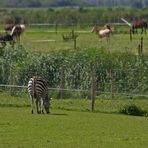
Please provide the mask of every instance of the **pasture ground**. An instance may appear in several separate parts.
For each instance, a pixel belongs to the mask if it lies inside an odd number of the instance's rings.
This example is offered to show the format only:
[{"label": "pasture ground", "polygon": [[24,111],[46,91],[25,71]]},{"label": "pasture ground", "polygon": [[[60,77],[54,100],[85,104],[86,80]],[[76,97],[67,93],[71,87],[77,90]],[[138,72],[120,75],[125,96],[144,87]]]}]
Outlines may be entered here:
[{"label": "pasture ground", "polygon": [[78,36],[77,41],[77,49],[82,48],[80,49],[87,48],[98,48],[98,49],[102,48],[109,51],[114,52],[118,51],[123,52],[132,52],[136,54],[138,53],[138,44],[140,44],[140,40],[142,36],[143,38],[144,47],[143,50],[144,54],[148,54],[148,41],[147,43],[148,38],[148,34],[145,34],[141,35],[139,29],[139,34],[137,34],[133,35],[132,43],[130,40],[130,37],[128,33],[130,28],[124,27],[115,26],[115,31],[108,44],[104,38],[101,43],[98,37],[95,33],[91,33],[92,26],[82,27],[75,27],[77,26],[71,27],[59,27],[58,29],[58,33],[55,32],[55,28],[46,26],[47,27],[42,26],[40,27],[28,26],[25,31],[21,38],[21,44],[25,47],[31,51],[44,52],[48,52],[52,50],[69,49],[74,48],[74,42],[72,41],[64,42],[62,38],[62,35],[69,35],[73,28]]},{"label": "pasture ground", "polygon": [[125,99],[109,100],[97,99],[95,107],[97,112],[91,112],[87,110],[90,108],[90,101],[83,99],[68,99],[52,100],[51,113],[50,115],[44,114],[45,115],[32,114],[30,113],[29,100],[27,97],[13,97],[1,92],[0,95],[0,148],[34,148],[50,148],[93,148],[125,148],[129,147],[134,148],[147,148],[148,142],[148,118],[144,117],[130,116],[110,113],[117,113],[117,110],[123,105],[129,103],[134,103],[139,105],[142,109],[147,109],[147,99],[137,99],[133,100]]},{"label": "pasture ground", "polygon": [[89,147],[98,148],[125,148],[129,147],[134,148],[146,148],[148,144],[148,119],[145,117],[141,117],[129,116],[110,114],[97,113],[83,112],[74,111],[56,110],[53,109],[51,115],[41,115],[33,114],[33,115],[29,113],[29,108],[25,107],[0,107],[0,148],[6,148],[10,147],[15,148],[33,148],[31,147],[39,148],[43,147],[46,148],[50,147],[55,148],[91,148]]},{"label": "pasture ground", "polygon": [[[119,99],[111,100],[112,99],[106,100],[101,99],[96,101],[96,109],[97,113],[92,113],[87,110],[90,109],[90,102],[85,100],[82,101],[70,99],[64,100],[53,100],[51,114],[49,115],[44,115],[30,114],[29,102],[25,99],[15,97],[11,97],[0,93],[0,148],[38,148],[45,147],[58,148],[106,148],[147,148],[148,142],[148,118],[144,117],[128,116],[116,114],[104,114],[107,113],[116,113],[121,106],[127,103],[133,102],[133,100]],[[71,29],[61,29],[66,32],[60,32],[57,34],[54,32],[50,32],[50,29],[46,28],[34,28],[28,27],[21,40],[21,44],[29,50],[31,51],[46,52],[53,50],[68,49],[73,48],[73,41],[63,42],[61,35],[71,31]],[[141,35],[140,34],[133,37],[133,41],[130,43],[128,34],[114,34],[109,43],[104,42],[106,41],[99,42],[96,34],[90,33],[91,27],[83,29],[88,32],[76,32],[79,36],[77,42],[77,47],[80,48],[97,47],[98,49],[103,48],[110,51],[132,52],[137,54],[137,49],[140,42]],[[136,99],[134,103],[147,110],[147,99]],[[148,35],[143,35],[144,39],[144,53],[148,53]],[[40,40],[51,40],[48,42],[40,42]],[[81,28],[76,31],[82,30]]]}]

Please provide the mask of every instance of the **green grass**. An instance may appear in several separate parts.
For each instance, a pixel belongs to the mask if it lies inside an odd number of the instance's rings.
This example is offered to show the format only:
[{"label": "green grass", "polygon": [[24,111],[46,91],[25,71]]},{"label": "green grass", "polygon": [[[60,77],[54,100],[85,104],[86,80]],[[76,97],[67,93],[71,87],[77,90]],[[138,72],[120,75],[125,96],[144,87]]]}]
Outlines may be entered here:
[{"label": "green grass", "polygon": [[[45,26],[47,27],[28,27],[22,37],[22,44],[30,50],[32,51],[47,52],[53,50],[67,49],[74,48],[74,44],[73,41],[65,42],[63,41],[62,37],[63,33],[64,35],[70,33],[72,29],[74,29],[78,35],[77,42],[77,48],[91,48],[95,47],[99,49],[103,48],[109,51],[113,51],[130,52],[137,54],[138,50],[138,45],[140,42],[141,37],[143,36],[144,40],[144,53],[147,53],[148,45],[147,39],[148,41],[148,35],[142,34],[134,35],[133,38],[132,42],[130,42],[130,39],[128,34],[124,34],[120,33],[119,34],[120,30],[128,30],[129,28],[122,28],[117,27],[117,32],[115,32],[111,39],[109,43],[106,42],[104,38],[102,42],[100,42],[98,36],[94,33],[90,32],[92,28],[91,26],[87,27],[60,27],[59,26],[57,35],[55,32],[49,32],[51,31],[55,31],[55,27],[49,27]],[[40,40],[51,40],[48,42],[43,42]],[[78,32],[80,31],[87,31],[85,32]]]},{"label": "green grass", "polygon": [[[48,147],[57,148],[91,148],[89,147],[98,148],[125,148],[129,147],[134,148],[146,148],[148,144],[148,122],[147,117],[140,117],[123,115],[117,114],[119,108],[125,104],[130,103],[135,103],[143,109],[147,109],[148,104],[147,99],[135,99],[131,100],[127,99],[97,99],[95,107],[97,112],[90,112],[90,107],[91,101],[84,99],[53,99],[51,103],[51,114],[40,115],[36,114],[31,114],[29,105],[30,101],[25,94],[24,97],[18,97],[10,96],[6,93],[2,92],[0,94],[0,148],[33,148],[31,147],[39,148],[43,147],[44,148]],[[115,112],[116,114],[110,114]]]},{"label": "green grass", "polygon": [[[91,100],[81,99],[68,99],[62,100],[53,99],[52,102],[51,115],[44,115],[30,114],[29,100],[25,94],[24,97],[14,97],[4,93],[0,92],[0,148],[5,148],[9,147],[16,148],[39,148],[43,147],[60,148],[88,148],[125,148],[129,147],[134,148],[146,148],[148,144],[148,121],[147,117],[142,117],[119,115],[118,112],[120,108],[126,104],[134,103],[148,112],[148,102],[146,98],[130,99],[120,99],[116,98],[112,99],[106,99],[99,97],[96,101],[94,113],[90,112],[91,104]],[[63,42],[62,37],[62,33],[54,34],[56,33],[45,32],[48,28],[40,28],[40,32],[33,32],[37,28],[28,28],[22,37],[22,44],[31,51],[47,52],[51,50],[56,50],[73,48],[73,42]],[[116,34],[112,37],[110,42],[106,43],[105,41],[99,42],[97,36],[91,33],[78,33],[79,35],[77,43],[78,47],[82,48],[91,47],[103,48],[110,51],[117,51],[137,53],[137,48],[141,35],[135,36],[134,37],[132,42],[129,41],[129,36],[126,34]],[[144,53],[147,53],[148,45],[147,41],[148,35],[144,35]],[[44,40],[55,40],[55,42],[49,42],[37,43],[36,40]],[[87,30],[91,30],[91,28],[87,28]]]},{"label": "green grass", "polygon": [[[114,113],[118,114],[120,109],[125,105],[127,105],[134,104],[138,106],[142,109],[148,112],[148,100],[147,98],[143,98],[129,99],[125,97],[120,98],[116,97],[114,99],[110,99],[110,96],[107,97],[109,98],[105,98],[105,96],[98,96],[100,97],[95,100],[95,112],[106,113]],[[54,98],[51,102],[51,110],[53,109],[57,109],[71,111],[76,111],[89,112],[91,109],[91,100],[87,99],[58,99]],[[28,95],[24,94],[25,95],[21,97],[17,96],[12,96],[8,95],[8,93],[1,92],[0,95],[0,107],[20,107],[18,108],[25,107],[30,107],[30,100]]]},{"label": "green grass", "polygon": [[14,107],[10,108],[4,107],[0,109],[0,147],[5,148],[10,147],[17,148],[33,148],[31,147],[39,148],[43,147],[62,148],[89,148],[91,147],[96,148],[100,147],[101,148],[124,148],[129,147],[136,148],[146,148],[148,144],[148,132],[147,117],[138,117],[119,115],[108,114],[96,113],[83,112],[73,111],[55,110],[53,109],[51,115],[41,115],[33,114],[33,115],[29,113],[29,108],[20,108]]},{"label": "green grass", "polygon": [[[148,100],[146,99],[141,100],[137,99],[133,100],[125,99],[112,99],[114,100],[108,99],[107,100],[101,99],[97,99],[95,102],[95,112],[106,113],[119,113],[119,110],[125,105],[127,105],[134,104],[138,106],[144,110],[148,112]],[[91,100],[77,99],[66,99],[64,100],[53,100],[52,103],[52,107],[58,109],[66,110],[83,111],[90,111],[91,109]]]}]

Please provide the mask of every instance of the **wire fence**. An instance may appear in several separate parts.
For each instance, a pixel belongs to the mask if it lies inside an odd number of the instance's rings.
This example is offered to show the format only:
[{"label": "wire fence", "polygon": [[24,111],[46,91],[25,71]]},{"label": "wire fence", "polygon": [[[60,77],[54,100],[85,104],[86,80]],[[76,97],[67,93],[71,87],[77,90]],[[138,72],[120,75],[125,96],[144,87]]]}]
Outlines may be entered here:
[{"label": "wire fence", "polygon": [[[95,24],[93,23],[88,23],[90,22],[86,23],[31,23],[27,25],[30,26],[54,26],[52,27],[57,26],[91,26]],[[126,26],[126,24],[121,22],[116,22],[114,23],[110,23],[111,25],[122,26]],[[102,25],[104,24],[99,24]]]},{"label": "wire fence", "polygon": [[[148,97],[148,94],[147,93],[143,94],[145,93],[131,93],[133,92],[129,93],[124,93],[108,91],[99,91],[95,90],[95,94],[99,94],[100,95],[104,94],[106,95],[110,95],[114,94],[113,95],[121,96],[125,96],[140,97]],[[58,88],[54,88],[48,87],[48,90],[51,91],[58,91],[73,92],[79,92],[81,93],[86,92],[86,93],[90,91],[91,90],[78,89],[74,89]],[[23,89],[25,91],[27,90],[27,86],[13,85],[0,84],[0,88],[9,89]]]}]

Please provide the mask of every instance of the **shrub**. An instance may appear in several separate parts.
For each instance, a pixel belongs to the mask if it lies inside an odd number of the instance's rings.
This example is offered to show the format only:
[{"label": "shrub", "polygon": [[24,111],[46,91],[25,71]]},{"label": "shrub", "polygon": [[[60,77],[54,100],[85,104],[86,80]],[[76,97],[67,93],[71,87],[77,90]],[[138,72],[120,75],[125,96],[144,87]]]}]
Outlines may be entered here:
[{"label": "shrub", "polygon": [[143,110],[139,107],[134,104],[129,104],[131,105],[124,105],[121,109],[120,107],[119,113],[128,115],[141,116],[146,115],[146,111]]},{"label": "shrub", "polygon": [[[48,86],[51,88],[77,89],[89,91],[91,85],[91,81],[90,77],[92,69],[95,78],[96,86],[96,90],[102,93],[111,91],[111,87],[113,86],[113,92],[120,93],[140,93],[145,94],[147,90],[147,83],[148,77],[147,72],[147,66],[145,63],[147,62],[148,56],[137,57],[137,55],[129,53],[110,52],[101,47],[100,49],[94,48],[88,48],[75,50],[71,49],[63,49],[55,51],[51,51],[48,53],[44,54],[28,52],[26,48],[22,46],[18,46],[13,49],[9,48],[5,48],[0,54],[0,84],[10,84],[10,80],[13,80],[13,85],[27,85],[29,79],[34,75],[39,75],[45,78],[48,82]],[[65,93],[65,96],[69,96],[69,94]],[[140,58],[144,58],[144,61]]]}]

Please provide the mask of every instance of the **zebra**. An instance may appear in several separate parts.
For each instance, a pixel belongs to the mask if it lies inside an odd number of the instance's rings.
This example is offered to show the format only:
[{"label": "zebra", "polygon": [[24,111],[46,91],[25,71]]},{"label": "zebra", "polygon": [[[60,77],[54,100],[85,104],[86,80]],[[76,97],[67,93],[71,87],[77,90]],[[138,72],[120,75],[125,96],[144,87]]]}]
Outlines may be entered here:
[{"label": "zebra", "polygon": [[46,81],[41,77],[39,76],[34,76],[31,78],[30,79],[28,83],[28,92],[30,96],[31,102],[31,112],[33,115],[33,111],[34,99],[36,99],[36,106],[37,112],[38,114],[43,113],[44,113],[45,110],[47,114],[48,113],[51,113],[49,112],[50,104],[50,99],[48,95],[48,89]]}]

